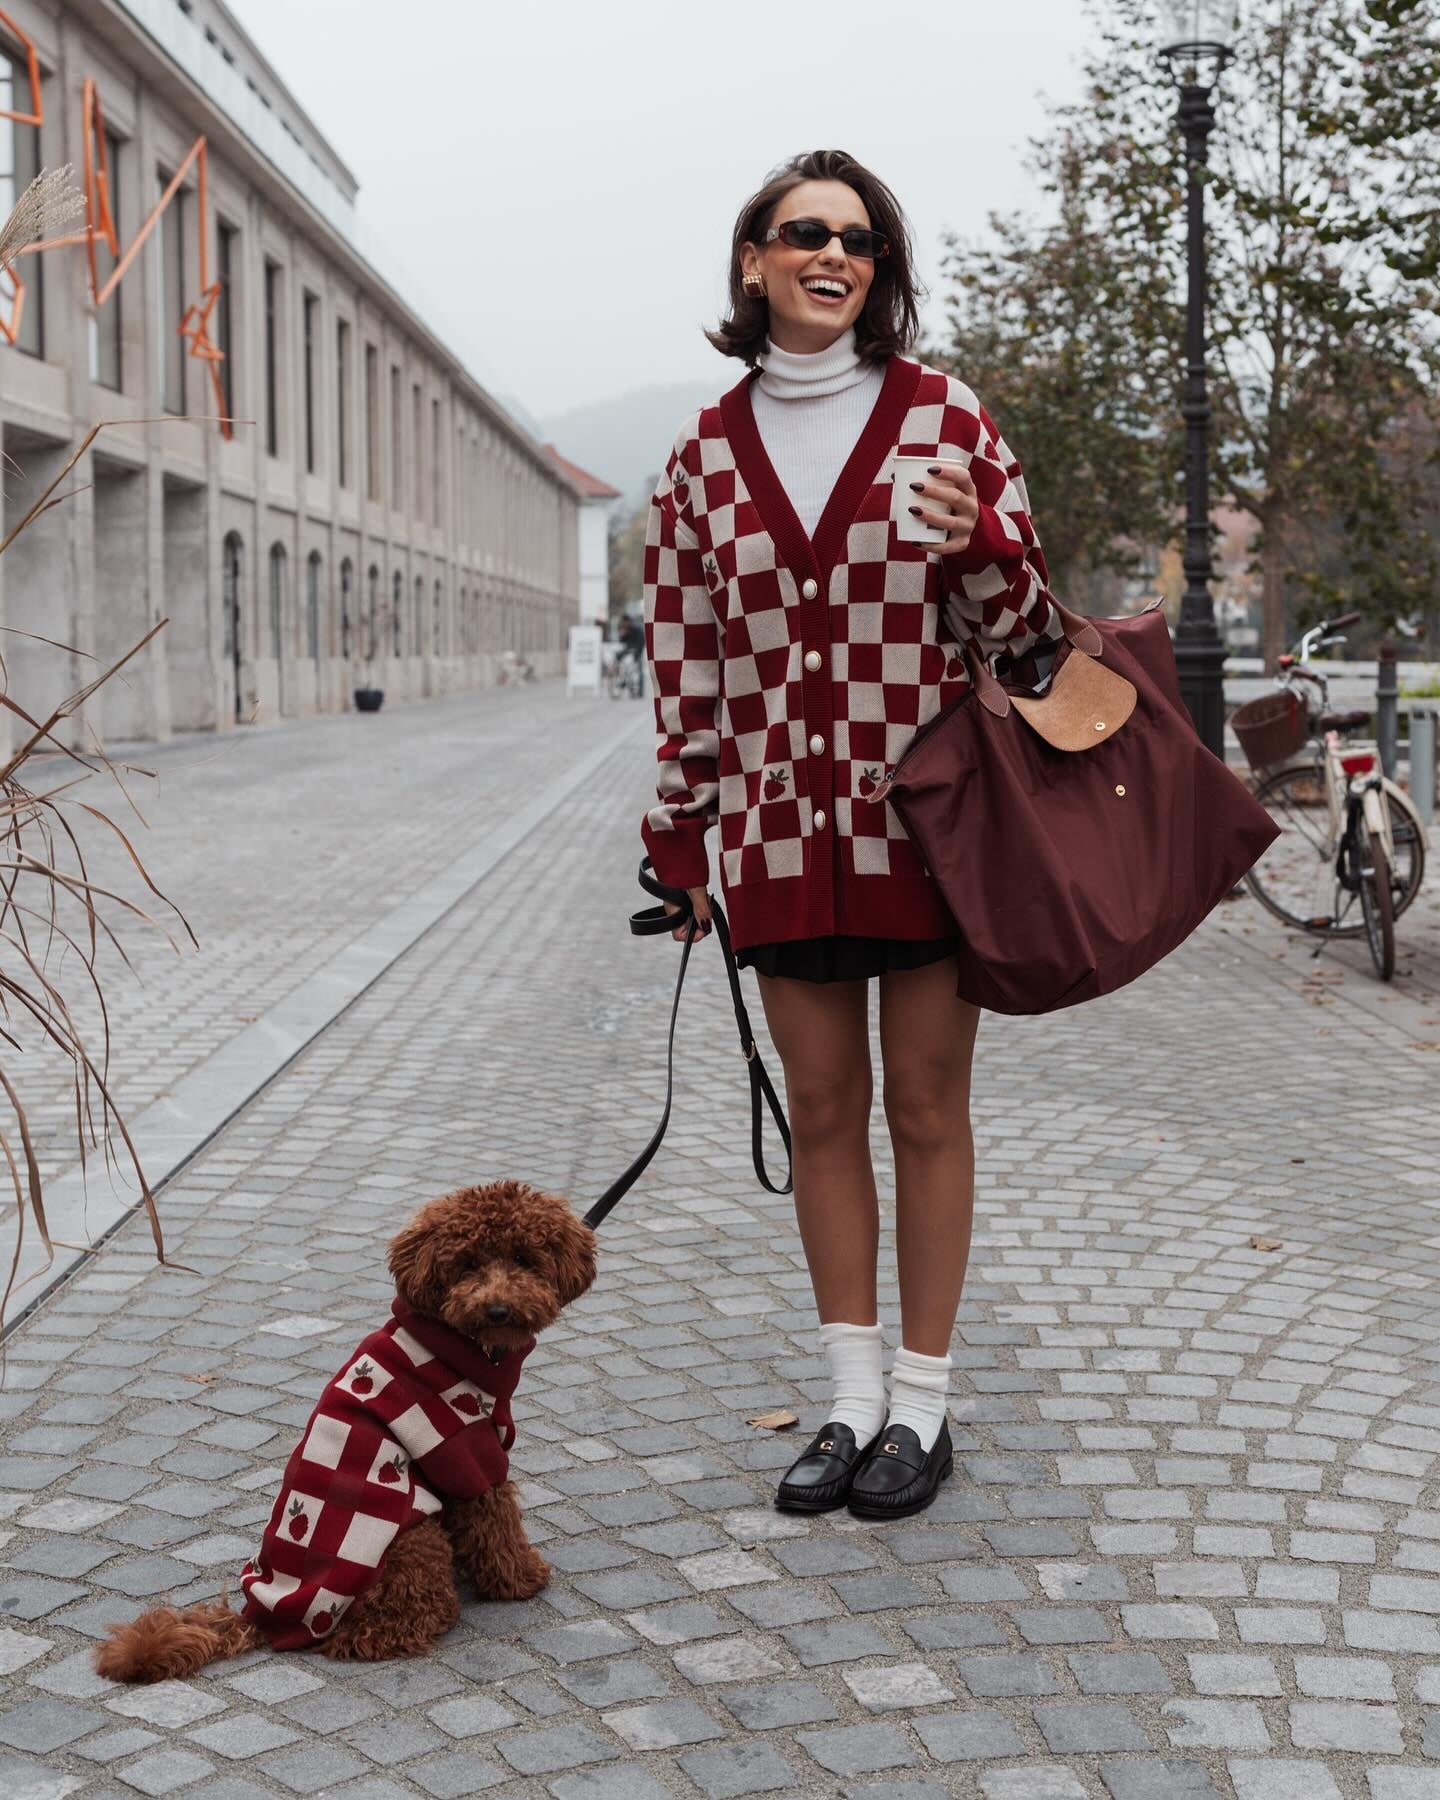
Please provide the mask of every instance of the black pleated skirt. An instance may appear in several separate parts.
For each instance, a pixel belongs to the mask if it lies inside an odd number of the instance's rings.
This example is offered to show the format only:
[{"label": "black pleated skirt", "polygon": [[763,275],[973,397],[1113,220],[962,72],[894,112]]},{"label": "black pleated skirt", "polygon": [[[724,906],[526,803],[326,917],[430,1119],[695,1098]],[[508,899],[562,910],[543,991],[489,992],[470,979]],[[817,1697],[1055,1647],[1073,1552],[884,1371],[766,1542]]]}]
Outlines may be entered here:
[{"label": "black pleated skirt", "polygon": [[735,952],[738,967],[754,967],[758,973],[824,983],[843,980],[866,979],[891,971],[913,969],[938,961],[954,952],[959,939],[914,940],[836,935],[831,935],[779,943],[759,944]]}]

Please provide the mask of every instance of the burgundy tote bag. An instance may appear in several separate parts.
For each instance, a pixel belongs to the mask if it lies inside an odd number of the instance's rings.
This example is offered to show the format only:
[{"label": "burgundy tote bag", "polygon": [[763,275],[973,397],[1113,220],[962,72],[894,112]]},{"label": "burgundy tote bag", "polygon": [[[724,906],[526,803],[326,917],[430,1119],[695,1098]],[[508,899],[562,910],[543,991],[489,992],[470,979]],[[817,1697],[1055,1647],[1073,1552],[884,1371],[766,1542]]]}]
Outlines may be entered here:
[{"label": "burgundy tote bag", "polygon": [[1089,1000],[1128,984],[1182,942],[1273,842],[1279,829],[1237,776],[1201,744],[1183,704],[1168,629],[1158,602],[1139,615],[1089,620],[1060,607],[1065,633],[1045,695],[1003,687],[973,648],[966,648],[973,680],[968,692],[922,727],[870,802],[888,797],[945,896],[961,934],[957,996],[996,1012],[1038,1014]]}]

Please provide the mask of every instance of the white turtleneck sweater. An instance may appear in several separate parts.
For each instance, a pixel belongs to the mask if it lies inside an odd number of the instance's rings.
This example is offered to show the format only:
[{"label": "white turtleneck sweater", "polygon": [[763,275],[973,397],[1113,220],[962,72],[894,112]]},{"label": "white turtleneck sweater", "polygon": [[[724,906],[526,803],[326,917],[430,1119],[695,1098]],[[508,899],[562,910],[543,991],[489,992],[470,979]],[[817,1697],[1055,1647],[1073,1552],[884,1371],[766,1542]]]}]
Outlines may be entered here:
[{"label": "white turtleneck sweater", "polygon": [[836,482],[873,409],[884,380],[884,365],[859,361],[853,326],[825,351],[798,355],[778,348],[768,339],[757,360],[761,373],[751,390],[753,413],[764,447],[807,535],[812,536]]}]

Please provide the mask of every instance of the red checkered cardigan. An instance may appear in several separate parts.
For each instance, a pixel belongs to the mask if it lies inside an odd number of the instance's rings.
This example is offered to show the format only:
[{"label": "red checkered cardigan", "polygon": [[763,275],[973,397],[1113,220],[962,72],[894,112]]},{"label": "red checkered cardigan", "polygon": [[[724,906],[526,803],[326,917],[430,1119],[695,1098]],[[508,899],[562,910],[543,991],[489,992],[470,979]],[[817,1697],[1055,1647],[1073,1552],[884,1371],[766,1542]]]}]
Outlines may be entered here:
[{"label": "red checkered cardigan", "polygon": [[328,1635],[353,1601],[377,1580],[396,1535],[441,1511],[444,1498],[472,1498],[506,1479],[514,1428],[508,1405],[532,1342],[495,1360],[474,1342],[433,1317],[415,1312],[397,1295],[389,1321],[365,1339],[323,1393],[289,1462],[259,1552],[242,1570],[243,1612],[278,1650],[304,1647]]},{"label": "red checkered cardigan", "polygon": [[[905,357],[889,360],[880,396],[810,539],[806,536],[766,453],[754,420],[747,377],[683,426],[651,501],[644,566],[646,638],[658,728],[658,801],[642,822],[643,841],[659,880],[683,888],[710,883],[705,830],[718,822],[721,878],[736,947],[835,933],[925,939],[953,932],[951,913],[889,802],[864,802],[924,723],[969,685],[960,641],[1015,655],[1060,632],[1020,465],[971,389],[958,379]],[[980,500],[979,518],[966,550],[941,557],[926,545],[900,542],[890,521],[890,457],[897,452],[967,462]]]}]

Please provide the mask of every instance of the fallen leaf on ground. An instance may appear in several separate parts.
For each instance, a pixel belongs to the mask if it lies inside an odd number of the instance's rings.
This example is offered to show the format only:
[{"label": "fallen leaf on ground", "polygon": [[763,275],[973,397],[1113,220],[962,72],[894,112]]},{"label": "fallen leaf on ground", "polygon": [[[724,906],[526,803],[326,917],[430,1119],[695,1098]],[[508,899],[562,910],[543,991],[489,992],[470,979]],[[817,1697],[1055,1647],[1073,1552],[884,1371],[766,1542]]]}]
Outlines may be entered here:
[{"label": "fallen leaf on ground", "polygon": [[797,1423],[797,1416],[788,1410],[778,1409],[773,1411],[751,1417],[747,1421],[751,1426],[771,1430],[783,1430]]},{"label": "fallen leaf on ground", "polygon": [[1260,1251],[1273,1251],[1284,1247],[1279,1240],[1258,1236],[1252,1236],[1249,1240],[1250,1247]]},{"label": "fallen leaf on ground", "polygon": [[1440,1051],[1440,1040],[1418,1040],[1413,1044],[1413,1048],[1424,1051]]},{"label": "fallen leaf on ground", "polygon": [[181,1377],[186,1380],[198,1383],[209,1383],[218,1378],[213,1374],[186,1374]]}]

